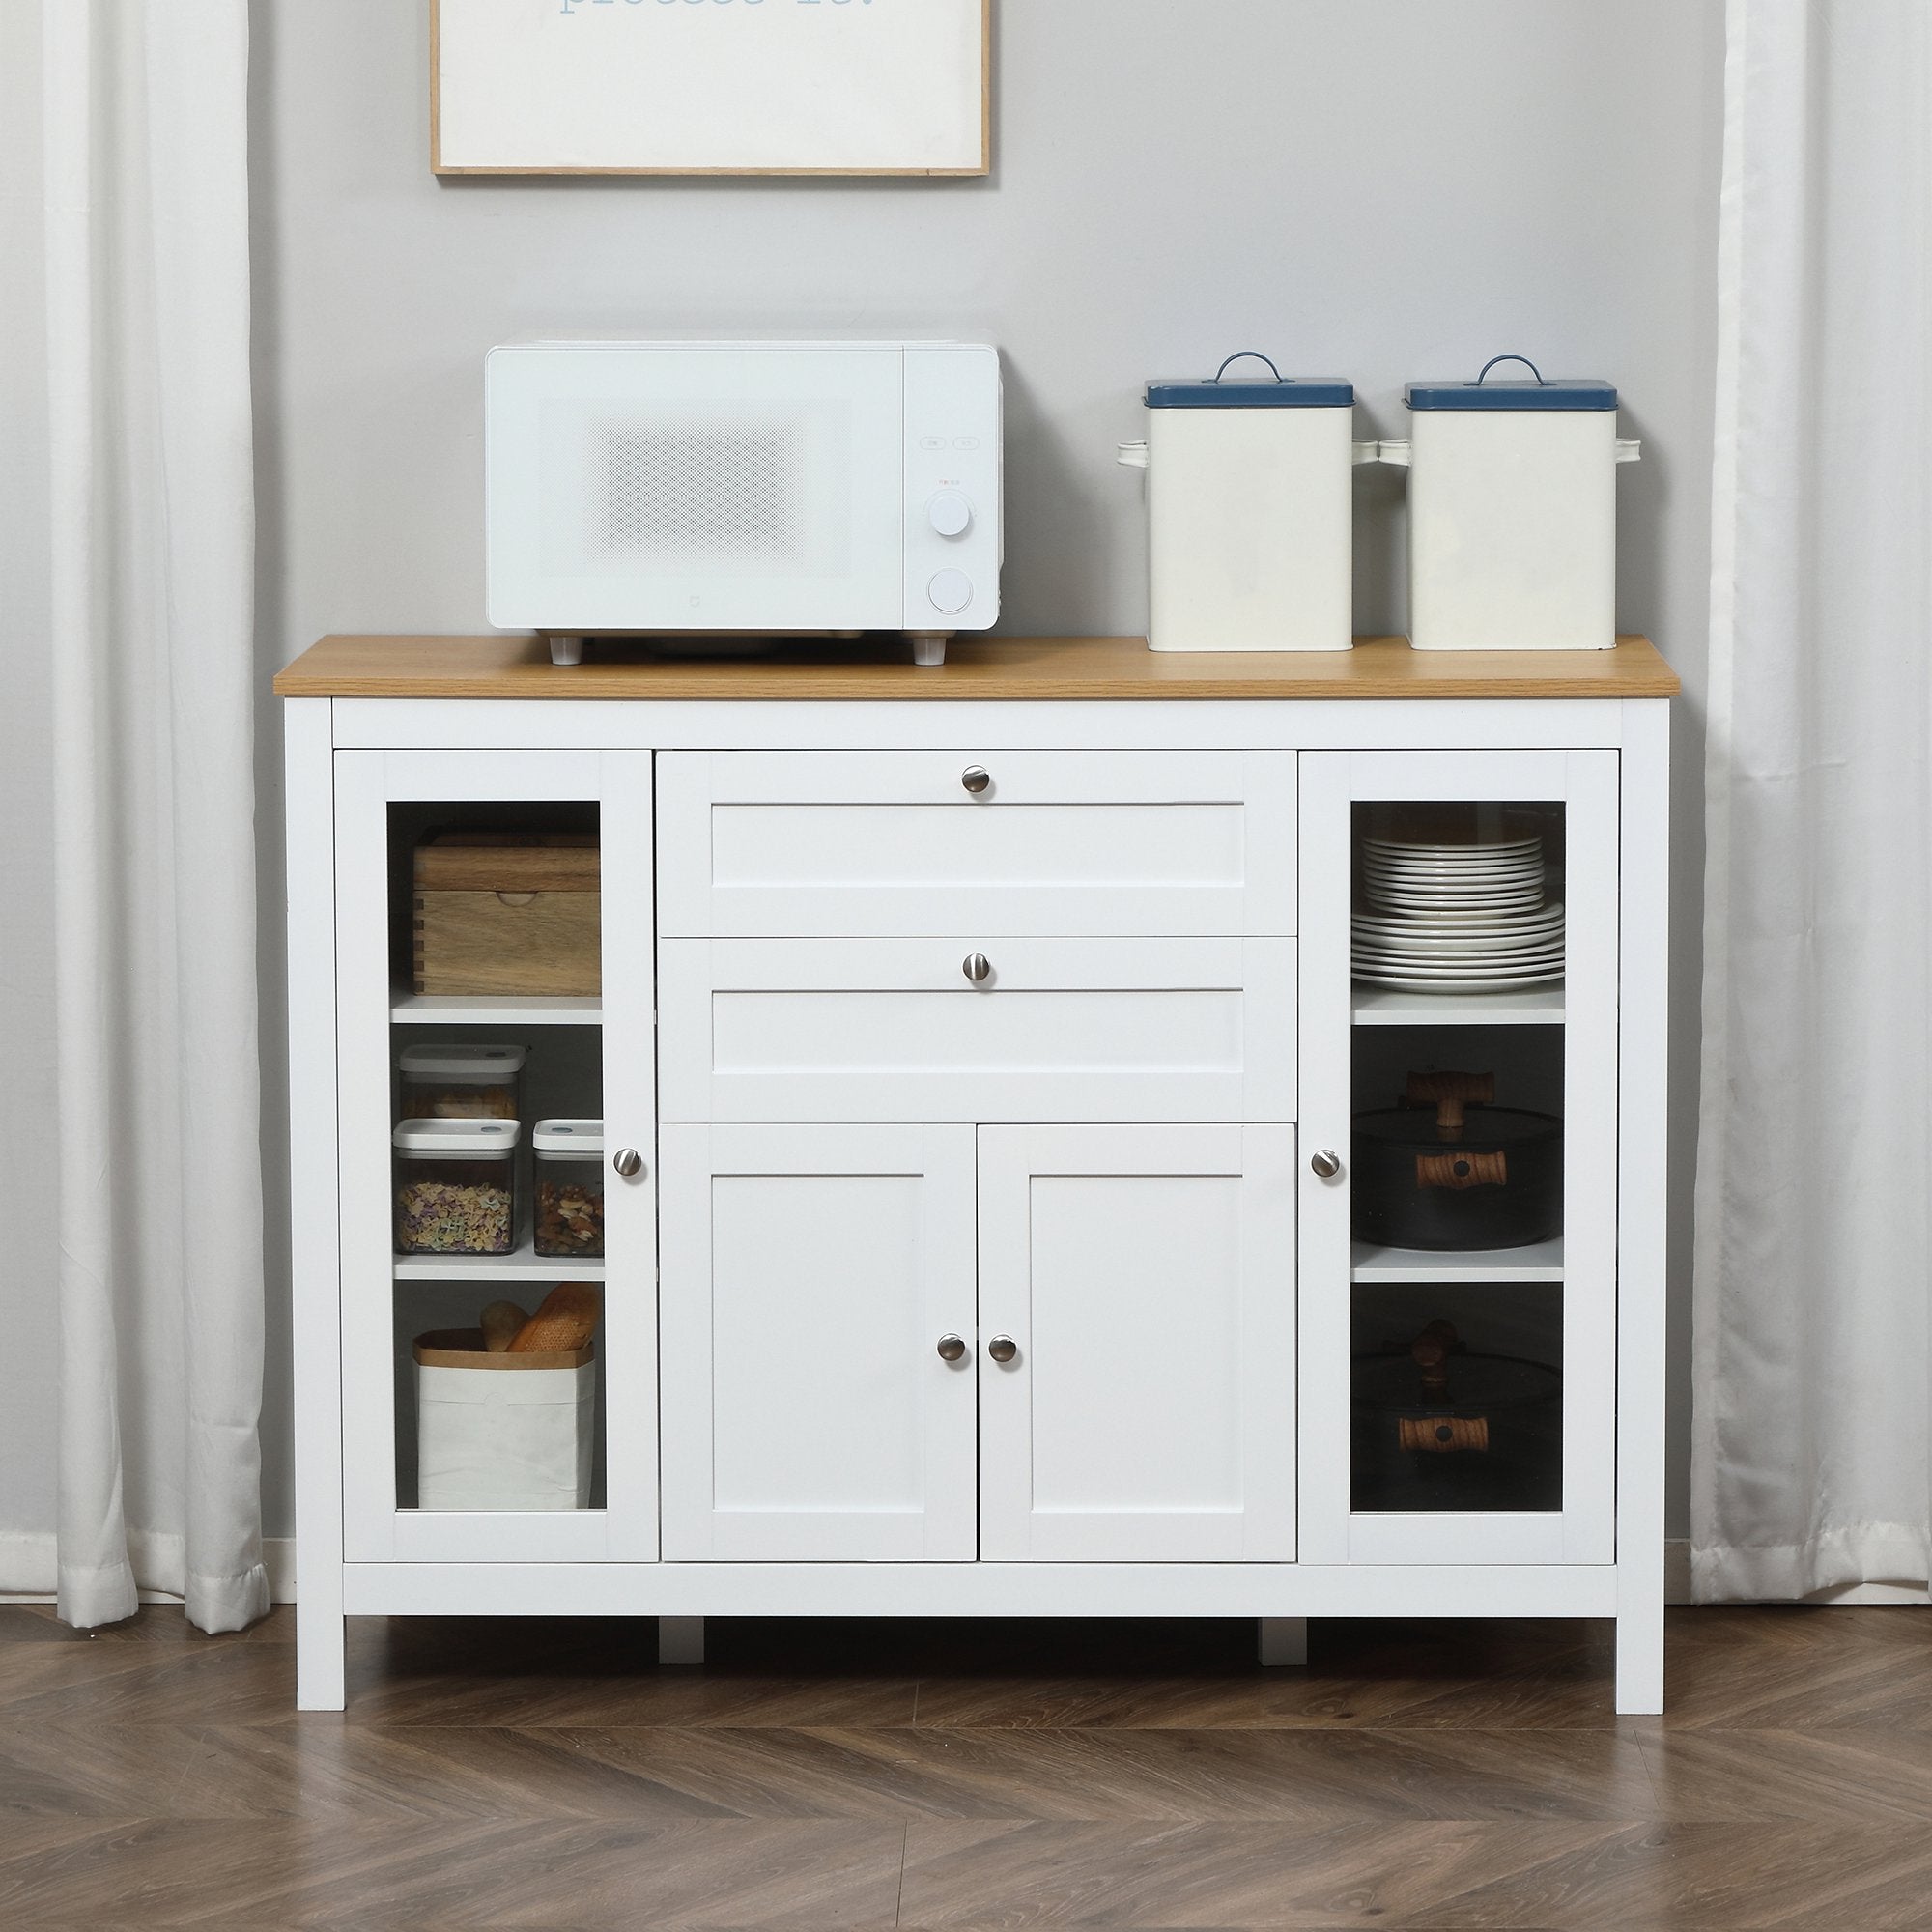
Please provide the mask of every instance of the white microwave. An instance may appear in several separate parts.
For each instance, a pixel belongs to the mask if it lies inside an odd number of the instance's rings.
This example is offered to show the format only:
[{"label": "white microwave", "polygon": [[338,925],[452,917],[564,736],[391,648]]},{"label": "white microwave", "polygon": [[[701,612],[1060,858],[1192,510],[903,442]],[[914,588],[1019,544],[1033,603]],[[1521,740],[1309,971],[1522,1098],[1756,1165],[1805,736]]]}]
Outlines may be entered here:
[{"label": "white microwave", "polygon": [[557,662],[579,662],[585,636],[794,636],[906,633],[921,663],[939,663],[952,634],[990,629],[999,616],[1002,552],[1002,386],[997,350],[983,345],[943,343],[605,343],[499,346],[486,359],[487,613],[494,626],[548,633]]}]

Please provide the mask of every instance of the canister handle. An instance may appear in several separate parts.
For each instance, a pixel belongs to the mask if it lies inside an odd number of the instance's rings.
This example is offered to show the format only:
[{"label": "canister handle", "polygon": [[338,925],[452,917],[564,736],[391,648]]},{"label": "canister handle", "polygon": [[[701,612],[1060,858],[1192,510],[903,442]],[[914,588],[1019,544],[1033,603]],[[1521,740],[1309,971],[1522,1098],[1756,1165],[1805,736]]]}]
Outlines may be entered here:
[{"label": "canister handle", "polygon": [[1412,460],[1412,443],[1410,439],[1384,439],[1378,444],[1378,454],[1376,460],[1385,466],[1410,468]]},{"label": "canister handle", "polygon": [[1238,352],[1226,359],[1212,380],[1216,384],[1221,382],[1228,368],[1244,359],[1260,359],[1269,368],[1277,384],[1283,384],[1285,380],[1271,358],[1261,352]]},{"label": "canister handle", "polygon": [[1145,470],[1149,468],[1149,445],[1146,440],[1118,443],[1117,462],[1119,466],[1134,468]]},{"label": "canister handle", "polygon": [[1509,362],[1520,362],[1529,369],[1539,387],[1548,385],[1534,363],[1521,355],[1507,354],[1492,358],[1484,367],[1477,378],[1475,386],[1482,386],[1491,371],[1498,365]]}]

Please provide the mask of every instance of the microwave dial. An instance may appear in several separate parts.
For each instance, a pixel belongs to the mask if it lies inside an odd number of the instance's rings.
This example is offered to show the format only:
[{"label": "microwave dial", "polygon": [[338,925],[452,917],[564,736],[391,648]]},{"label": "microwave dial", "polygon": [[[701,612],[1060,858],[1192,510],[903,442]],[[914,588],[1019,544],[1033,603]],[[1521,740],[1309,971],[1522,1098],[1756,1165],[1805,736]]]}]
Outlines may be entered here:
[{"label": "microwave dial", "polygon": [[973,526],[974,513],[971,501],[963,493],[955,490],[943,490],[932,496],[927,506],[928,518],[932,527],[942,537],[952,539],[963,537]]},{"label": "microwave dial", "polygon": [[948,569],[934,576],[928,587],[928,595],[934,609],[949,615],[955,615],[964,611],[974,600],[974,585],[967,574],[957,569]]}]

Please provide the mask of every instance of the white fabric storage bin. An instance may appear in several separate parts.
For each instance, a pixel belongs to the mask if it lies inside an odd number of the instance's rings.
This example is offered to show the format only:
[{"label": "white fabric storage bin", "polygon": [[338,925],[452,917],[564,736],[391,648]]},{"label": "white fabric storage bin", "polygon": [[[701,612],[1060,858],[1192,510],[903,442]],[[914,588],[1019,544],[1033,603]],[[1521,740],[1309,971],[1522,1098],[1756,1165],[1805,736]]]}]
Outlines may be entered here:
[{"label": "white fabric storage bin", "polygon": [[1640,445],[1617,439],[1616,388],[1599,381],[1546,382],[1529,363],[1533,380],[1487,381],[1496,363],[1525,360],[1508,355],[1490,362],[1476,381],[1409,384],[1410,438],[1382,442],[1382,461],[1408,467],[1410,643],[1422,650],[1577,650],[1612,648],[1616,639],[1616,466],[1639,459]]},{"label": "white fabric storage bin", "polygon": [[1121,462],[1148,469],[1150,551],[1150,647],[1160,652],[1340,651],[1352,645],[1352,465],[1374,460],[1379,445],[1353,439],[1353,386],[1335,379],[1282,379],[1269,359],[1248,353],[1274,373],[1255,381],[1226,379],[1236,355],[1209,381],[1154,382],[1147,387],[1148,441],[1122,445]]},{"label": "white fabric storage bin", "polygon": [[587,1508],[590,1491],[595,1415],[595,1367],[592,1348],[566,1353],[490,1353],[476,1329],[427,1333],[414,1341],[417,1421],[418,1508],[427,1511],[557,1511]]}]

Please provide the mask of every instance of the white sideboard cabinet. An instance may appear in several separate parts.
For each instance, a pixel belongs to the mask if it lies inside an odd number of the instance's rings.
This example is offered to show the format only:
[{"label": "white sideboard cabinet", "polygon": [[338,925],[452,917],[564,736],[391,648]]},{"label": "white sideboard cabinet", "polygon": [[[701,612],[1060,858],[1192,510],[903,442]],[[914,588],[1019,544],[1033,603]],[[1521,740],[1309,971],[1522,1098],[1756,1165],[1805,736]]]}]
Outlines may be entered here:
[{"label": "white sideboard cabinet", "polygon": [[[702,1618],[736,1615],[1190,1616],[1257,1619],[1264,1662],[1296,1662],[1310,1617],[1614,1617],[1619,1711],[1662,1709],[1665,973],[1669,668],[1642,639],[1606,653],[1423,657],[1387,639],[1334,656],[1154,657],[1139,639],[988,639],[918,670],[862,645],[725,664],[623,649],[561,669],[533,639],[326,639],[277,679],[286,705],[300,1706],[341,1707],[345,1617],[475,1613],[656,1617],[680,1662],[701,1657]],[[506,1254],[395,1253],[390,1139],[403,1046],[508,1041],[526,1048],[522,1117],[605,1122],[605,1252],[595,1260],[538,1256],[526,1206]],[[531,1309],[560,1280],[600,1283],[587,1507],[421,1509],[415,1338],[469,1327],[499,1297]],[[1566,925],[1561,982],[1468,993],[1364,983],[1350,954],[1366,840],[1471,817],[1535,830]],[[443,996],[412,990],[412,854],[447,830],[593,835],[600,852],[601,991]],[[1560,1222],[1530,1245],[1405,1249],[1365,1238],[1353,1121],[1451,1071],[1479,1077],[1499,1103],[1561,1117]]]}]

